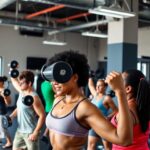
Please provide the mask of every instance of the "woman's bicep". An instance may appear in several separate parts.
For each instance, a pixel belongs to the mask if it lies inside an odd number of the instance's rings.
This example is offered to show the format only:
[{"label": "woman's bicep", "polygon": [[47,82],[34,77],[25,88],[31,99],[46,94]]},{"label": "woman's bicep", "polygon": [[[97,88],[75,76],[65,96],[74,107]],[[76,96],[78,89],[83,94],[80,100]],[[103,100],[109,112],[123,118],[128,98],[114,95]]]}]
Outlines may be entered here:
[{"label": "woman's bicep", "polygon": [[107,138],[102,136],[106,136],[108,134],[108,130],[114,129],[112,127],[112,125],[103,115],[100,110],[97,109],[99,108],[93,108],[96,110],[93,110],[93,111],[89,116],[87,119],[88,122],[91,128],[93,128],[98,135],[104,137],[102,138]]},{"label": "woman's bicep", "polygon": [[117,134],[117,129],[105,118],[101,112],[97,107],[93,105],[88,108],[87,109],[85,113],[86,113],[85,118],[86,124],[95,131],[98,135],[107,140],[114,143],[118,143],[119,142],[119,138]]}]

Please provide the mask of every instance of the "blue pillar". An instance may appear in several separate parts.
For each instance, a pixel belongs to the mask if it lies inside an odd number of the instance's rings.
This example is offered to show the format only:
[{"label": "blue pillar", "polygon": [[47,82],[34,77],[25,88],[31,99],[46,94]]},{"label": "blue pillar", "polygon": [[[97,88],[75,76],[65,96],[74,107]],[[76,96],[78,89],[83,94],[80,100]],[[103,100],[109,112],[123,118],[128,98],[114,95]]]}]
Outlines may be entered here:
[{"label": "blue pillar", "polygon": [[[121,19],[118,21],[113,21],[108,24],[108,36],[107,55],[107,73],[114,70],[117,71],[122,72],[127,69],[136,69],[137,67],[137,47],[138,27],[138,16],[135,16],[135,17],[123,19]],[[134,1],[133,0],[136,13],[138,9],[138,1]]]},{"label": "blue pillar", "polygon": [[136,69],[137,67],[137,44],[131,43],[115,43],[113,44],[109,44],[108,47],[108,64],[107,68],[108,72],[112,71],[113,70],[122,72],[123,70],[130,69]]}]

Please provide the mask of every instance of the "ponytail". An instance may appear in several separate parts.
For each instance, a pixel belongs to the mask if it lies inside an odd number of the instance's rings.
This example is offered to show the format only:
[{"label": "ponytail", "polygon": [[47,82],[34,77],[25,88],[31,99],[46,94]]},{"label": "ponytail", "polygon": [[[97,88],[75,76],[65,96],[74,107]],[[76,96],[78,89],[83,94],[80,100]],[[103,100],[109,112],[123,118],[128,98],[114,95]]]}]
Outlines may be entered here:
[{"label": "ponytail", "polygon": [[127,75],[125,79],[125,83],[126,85],[130,85],[133,89],[133,96],[135,97],[137,105],[137,110],[140,123],[142,132],[146,132],[148,128],[149,124],[150,116],[150,85],[148,81],[146,80],[144,75],[141,71],[137,70],[126,70],[125,72]]},{"label": "ponytail", "polygon": [[137,109],[140,122],[142,131],[144,132],[148,129],[150,117],[150,84],[143,78],[141,79],[140,80],[138,88],[136,100],[137,102]]}]

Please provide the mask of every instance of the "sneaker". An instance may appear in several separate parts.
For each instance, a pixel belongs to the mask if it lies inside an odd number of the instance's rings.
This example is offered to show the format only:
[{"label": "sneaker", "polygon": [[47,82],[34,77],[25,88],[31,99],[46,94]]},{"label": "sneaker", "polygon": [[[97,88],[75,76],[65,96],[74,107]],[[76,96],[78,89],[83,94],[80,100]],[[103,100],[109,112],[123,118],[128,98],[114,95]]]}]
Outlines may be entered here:
[{"label": "sneaker", "polygon": [[12,148],[12,145],[6,145],[2,146],[3,149],[7,149]]}]

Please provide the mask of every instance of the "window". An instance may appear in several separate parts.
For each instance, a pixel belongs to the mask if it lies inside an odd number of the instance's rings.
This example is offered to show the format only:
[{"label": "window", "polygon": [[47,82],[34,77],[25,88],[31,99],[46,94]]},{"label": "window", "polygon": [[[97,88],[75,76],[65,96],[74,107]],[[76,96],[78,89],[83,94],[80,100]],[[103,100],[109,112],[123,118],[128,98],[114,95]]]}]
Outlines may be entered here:
[{"label": "window", "polygon": [[147,80],[150,80],[150,59],[146,58],[139,58],[138,60],[137,69],[143,72],[144,75],[146,76]]},{"label": "window", "polygon": [[0,75],[2,75],[3,68],[2,67],[2,56],[0,56]]}]

